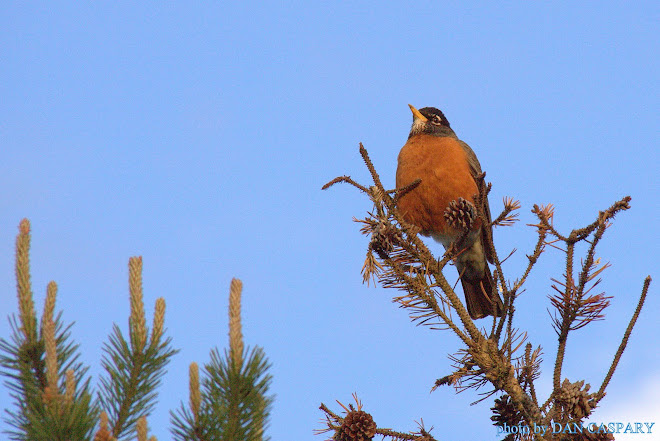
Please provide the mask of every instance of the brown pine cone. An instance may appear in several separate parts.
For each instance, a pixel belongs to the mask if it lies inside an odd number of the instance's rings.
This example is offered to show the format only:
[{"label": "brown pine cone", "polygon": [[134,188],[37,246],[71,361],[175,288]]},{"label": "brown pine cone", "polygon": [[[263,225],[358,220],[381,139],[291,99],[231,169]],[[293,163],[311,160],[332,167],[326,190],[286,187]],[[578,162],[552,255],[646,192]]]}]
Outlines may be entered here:
[{"label": "brown pine cone", "polygon": [[491,409],[494,415],[490,417],[495,426],[503,426],[505,423],[509,426],[516,426],[522,422],[522,417],[520,413],[513,404],[509,396],[505,394],[495,400],[495,404]]},{"label": "brown pine cone", "polygon": [[563,413],[573,420],[581,420],[591,414],[594,402],[593,395],[588,393],[590,386],[589,384],[584,385],[584,380],[572,383],[565,379],[562,384],[560,392],[557,398],[557,402],[562,409]]},{"label": "brown pine cone", "polygon": [[450,226],[458,230],[466,231],[470,229],[477,216],[476,209],[472,203],[464,199],[459,197],[458,200],[452,200],[447,208],[445,209],[444,214],[445,219]]},{"label": "brown pine cone", "polygon": [[340,441],[367,441],[373,439],[377,426],[370,414],[361,410],[351,410],[344,418],[341,426],[337,431],[334,437],[335,440]]}]

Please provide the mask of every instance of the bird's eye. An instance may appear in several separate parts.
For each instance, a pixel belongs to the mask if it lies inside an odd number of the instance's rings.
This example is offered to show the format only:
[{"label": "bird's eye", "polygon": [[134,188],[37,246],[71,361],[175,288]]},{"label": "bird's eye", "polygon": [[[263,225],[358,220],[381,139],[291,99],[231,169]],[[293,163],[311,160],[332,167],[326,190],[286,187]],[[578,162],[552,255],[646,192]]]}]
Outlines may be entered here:
[{"label": "bird's eye", "polygon": [[438,115],[434,115],[432,120],[431,121],[432,124],[437,125],[442,125],[442,120],[440,116]]}]

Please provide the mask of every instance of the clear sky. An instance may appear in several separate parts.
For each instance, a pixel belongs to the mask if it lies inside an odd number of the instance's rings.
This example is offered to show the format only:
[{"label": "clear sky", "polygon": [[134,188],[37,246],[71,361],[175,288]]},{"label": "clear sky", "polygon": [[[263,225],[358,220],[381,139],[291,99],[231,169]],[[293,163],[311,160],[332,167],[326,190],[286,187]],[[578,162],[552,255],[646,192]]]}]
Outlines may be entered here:
[{"label": "clear sky", "polygon": [[[658,22],[660,7],[657,2],[327,2],[13,2],[4,4],[0,16],[0,239],[0,336],[9,336],[8,315],[16,311],[13,247],[19,221],[27,216],[33,226],[32,271],[36,304],[41,310],[48,280],[59,283],[58,309],[62,308],[95,381],[100,371],[101,348],[115,322],[128,329],[128,257],[143,255],[145,300],[150,321],[157,296],[167,301],[166,326],[180,352],[169,366],[150,427],[159,440],[170,440],[168,411],[187,401],[188,363],[206,363],[211,347],[226,347],[228,289],[232,276],[244,281],[243,326],[246,344],[262,346],[272,363],[274,403],[269,433],[274,441],[324,439],[311,433],[321,427],[321,401],[337,411],[356,391],[379,426],[411,431],[421,417],[439,440],[497,439],[489,419],[491,400],[469,407],[479,396],[471,391],[457,395],[449,388],[428,393],[435,379],[450,373],[448,355],[460,347],[455,335],[416,326],[390,300],[397,292],[362,285],[360,271],[367,243],[352,220],[372,208],[367,198],[347,186],[320,191],[325,181],[347,173],[365,185],[370,183],[356,147],[363,141],[386,184],[393,187],[397,153],[406,140],[412,117],[407,105],[441,107],[459,136],[474,148],[492,185],[491,208],[498,213],[503,195],[521,200],[521,223],[494,233],[501,255],[519,249],[506,265],[509,278],[519,277],[534,240],[532,204],[556,204],[555,224],[562,232],[591,223],[599,211],[629,193],[633,209],[620,215],[606,235],[598,256],[612,263],[600,287],[614,297],[606,319],[570,336],[564,375],[599,387],[637,301],[645,275],[656,276],[648,300],[596,421],[654,421],[660,434],[660,377],[658,272]],[[562,256],[550,250],[531,277],[517,308],[518,327],[528,330],[531,343],[544,346],[544,372],[538,393],[548,394],[557,342],[547,312],[551,277],[562,277]],[[7,390],[1,388],[0,407],[9,405]]]}]

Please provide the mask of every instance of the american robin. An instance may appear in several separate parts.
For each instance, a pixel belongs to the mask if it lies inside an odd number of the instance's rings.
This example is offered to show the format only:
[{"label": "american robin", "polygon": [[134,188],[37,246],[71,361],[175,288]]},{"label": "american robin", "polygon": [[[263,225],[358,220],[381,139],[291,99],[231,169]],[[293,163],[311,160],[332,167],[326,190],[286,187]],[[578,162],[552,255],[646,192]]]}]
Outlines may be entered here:
[{"label": "american robin", "polygon": [[[490,315],[503,316],[503,306],[487,262],[493,263],[492,253],[487,245],[486,236],[492,234],[491,225],[484,225],[476,214],[475,196],[478,192],[476,178],[481,172],[481,166],[473,150],[457,137],[445,115],[437,108],[427,107],[418,110],[410,104],[413,115],[413,121],[408,140],[399,153],[396,177],[396,188],[403,188],[417,179],[422,180],[418,186],[401,197],[398,202],[398,209],[405,221],[419,228],[422,235],[431,237],[447,248],[464,236],[455,262],[463,288],[468,312],[474,320]],[[489,224],[491,214],[486,200],[483,209]],[[458,207],[464,210],[461,214]],[[457,220],[456,215],[463,218]]]}]

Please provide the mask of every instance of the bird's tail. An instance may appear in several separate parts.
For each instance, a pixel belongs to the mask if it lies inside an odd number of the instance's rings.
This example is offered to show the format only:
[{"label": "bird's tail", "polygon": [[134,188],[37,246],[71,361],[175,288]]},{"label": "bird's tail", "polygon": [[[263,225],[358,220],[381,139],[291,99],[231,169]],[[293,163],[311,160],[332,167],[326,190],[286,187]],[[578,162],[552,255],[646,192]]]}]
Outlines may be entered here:
[{"label": "bird's tail", "polygon": [[467,309],[469,314],[472,319],[477,319],[492,315],[499,317],[503,316],[504,310],[501,298],[495,288],[495,284],[491,273],[488,267],[486,267],[482,278],[477,278],[469,279],[462,275],[461,280],[465,296]]}]

